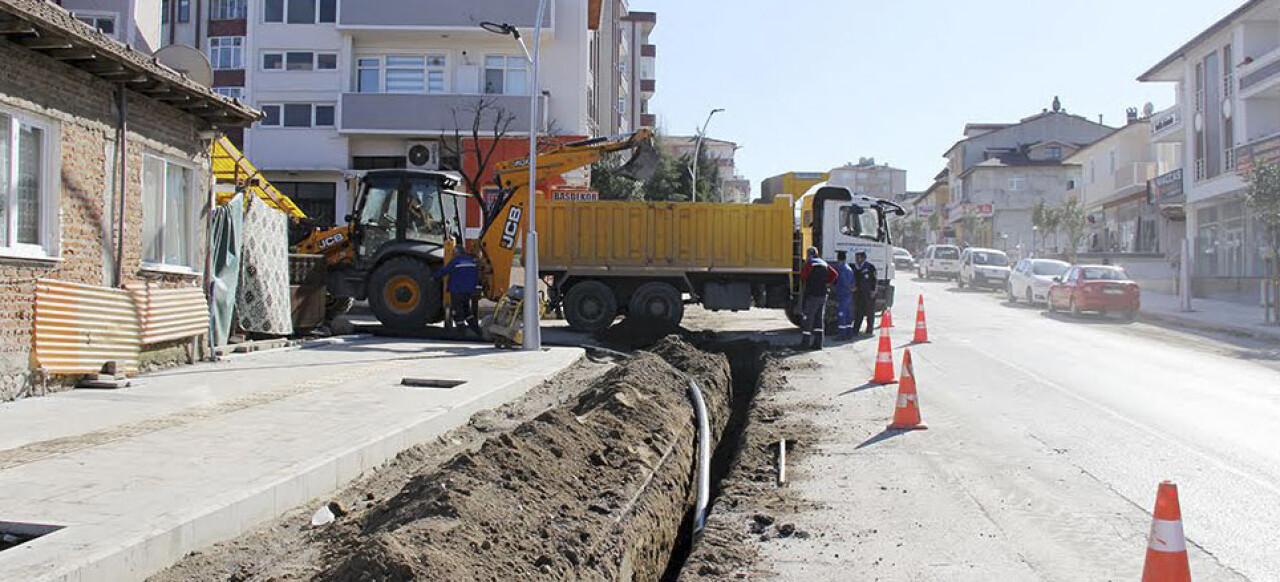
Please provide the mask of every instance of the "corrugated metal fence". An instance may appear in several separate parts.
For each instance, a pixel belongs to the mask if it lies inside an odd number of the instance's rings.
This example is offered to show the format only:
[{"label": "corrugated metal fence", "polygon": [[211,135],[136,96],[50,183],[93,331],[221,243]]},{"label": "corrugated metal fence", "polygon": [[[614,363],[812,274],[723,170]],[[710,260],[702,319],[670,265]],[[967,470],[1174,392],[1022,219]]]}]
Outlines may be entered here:
[{"label": "corrugated metal fence", "polygon": [[34,334],[34,357],[36,367],[52,375],[96,374],[107,361],[115,361],[120,370],[127,373],[137,373],[141,346],[208,334],[208,309],[203,292],[198,288],[164,289],[154,285],[139,285],[123,290],[45,279],[37,281]]}]

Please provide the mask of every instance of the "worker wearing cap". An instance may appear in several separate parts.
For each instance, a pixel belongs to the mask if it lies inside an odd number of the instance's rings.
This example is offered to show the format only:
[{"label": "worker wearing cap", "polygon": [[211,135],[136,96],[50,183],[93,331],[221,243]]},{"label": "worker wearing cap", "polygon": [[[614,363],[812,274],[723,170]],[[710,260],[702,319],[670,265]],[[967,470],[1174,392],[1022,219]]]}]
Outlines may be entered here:
[{"label": "worker wearing cap", "polygon": [[874,332],[875,296],[878,283],[878,278],[875,266],[868,261],[865,251],[856,251],[853,268],[855,279],[854,291],[856,308],[852,328],[855,335],[861,331],[863,321],[865,318],[868,336]]},{"label": "worker wearing cap", "polygon": [[847,251],[838,251],[835,269],[838,275],[835,284],[835,297],[839,335],[839,339],[845,340],[853,338],[853,307],[855,282],[855,271],[847,264]]},{"label": "worker wearing cap", "polygon": [[802,334],[801,349],[809,349],[818,350],[822,349],[825,323],[825,308],[830,286],[836,282],[839,273],[819,257],[818,249],[811,247],[807,250],[807,260],[799,275],[803,289],[801,306],[802,320]]},{"label": "worker wearing cap", "polygon": [[456,255],[441,269],[432,276],[436,281],[448,276],[447,286],[451,297],[451,309],[454,322],[458,324],[464,323],[477,337],[483,337],[477,318],[472,309],[473,299],[478,287],[479,279],[479,266],[462,241],[458,239],[455,249]]}]

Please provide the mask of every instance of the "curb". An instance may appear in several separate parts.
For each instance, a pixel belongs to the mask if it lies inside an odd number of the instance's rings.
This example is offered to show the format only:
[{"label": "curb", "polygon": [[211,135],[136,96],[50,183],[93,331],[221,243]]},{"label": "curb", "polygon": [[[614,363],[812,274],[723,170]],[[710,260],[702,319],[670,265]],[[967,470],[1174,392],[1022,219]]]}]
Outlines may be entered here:
[{"label": "curb", "polygon": [[1161,322],[1195,330],[1221,333],[1267,341],[1280,341],[1280,326],[1273,332],[1266,330],[1260,330],[1247,327],[1207,323],[1191,318],[1169,313],[1141,311],[1140,316],[1144,321],[1153,322]]}]

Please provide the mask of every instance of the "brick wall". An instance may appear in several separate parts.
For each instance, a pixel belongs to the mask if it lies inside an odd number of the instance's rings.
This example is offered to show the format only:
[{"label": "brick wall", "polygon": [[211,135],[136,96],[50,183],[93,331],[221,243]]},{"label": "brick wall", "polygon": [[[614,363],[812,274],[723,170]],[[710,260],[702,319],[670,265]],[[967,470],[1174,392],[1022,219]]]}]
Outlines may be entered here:
[{"label": "brick wall", "polygon": [[[33,373],[31,357],[35,281],[43,277],[96,285],[110,285],[115,251],[114,216],[111,200],[110,152],[114,152],[118,116],[114,86],[89,74],[0,39],[0,104],[44,117],[60,129],[60,261],[30,261],[0,257],[0,333],[0,401],[57,389],[59,382],[47,382]],[[127,193],[123,282],[159,281],[168,286],[199,286],[200,276],[161,274],[143,270],[141,260],[143,212],[141,202],[142,158],[145,151],[197,164],[196,196],[208,191],[207,154],[197,135],[199,120],[157,101],[133,92],[128,94]],[[206,203],[200,213],[202,228],[208,209]],[[203,231],[196,240],[204,241]]]}]

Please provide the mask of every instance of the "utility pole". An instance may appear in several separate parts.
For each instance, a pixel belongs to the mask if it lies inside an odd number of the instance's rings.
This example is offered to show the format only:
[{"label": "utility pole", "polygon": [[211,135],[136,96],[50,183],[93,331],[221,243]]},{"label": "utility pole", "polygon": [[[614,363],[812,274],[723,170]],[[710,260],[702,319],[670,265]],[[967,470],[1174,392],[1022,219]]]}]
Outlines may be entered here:
[{"label": "utility pole", "polygon": [[711,110],[707,117],[696,138],[691,170],[692,179],[691,194],[691,202],[697,202],[697,176],[699,163],[700,147],[711,119],[716,113],[723,112],[724,108],[716,108]]}]

